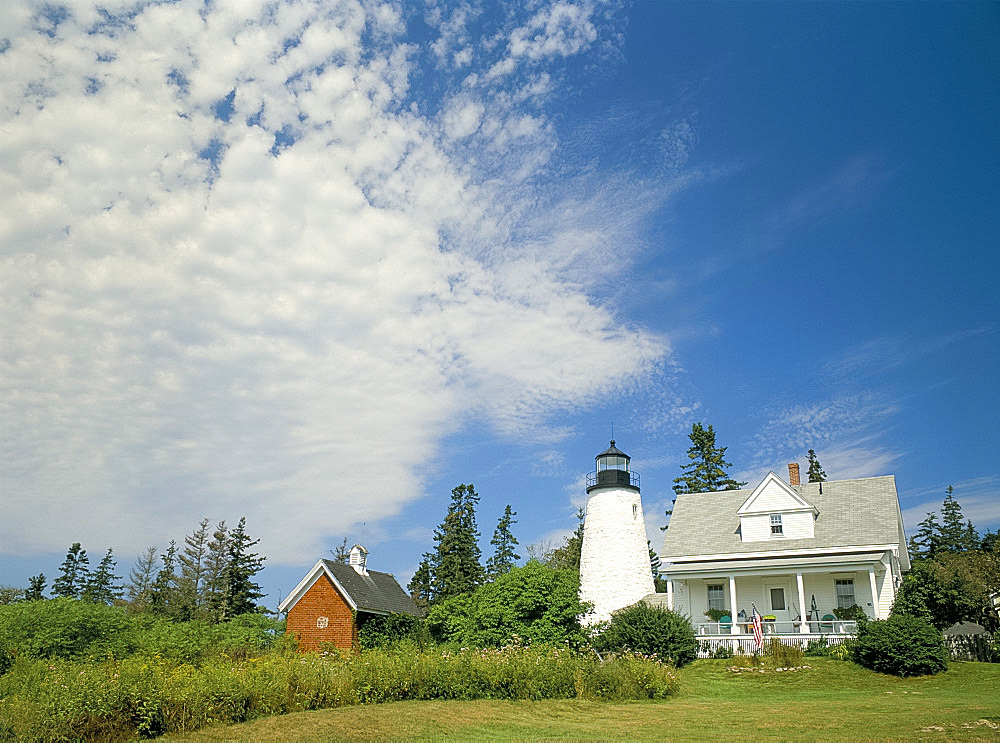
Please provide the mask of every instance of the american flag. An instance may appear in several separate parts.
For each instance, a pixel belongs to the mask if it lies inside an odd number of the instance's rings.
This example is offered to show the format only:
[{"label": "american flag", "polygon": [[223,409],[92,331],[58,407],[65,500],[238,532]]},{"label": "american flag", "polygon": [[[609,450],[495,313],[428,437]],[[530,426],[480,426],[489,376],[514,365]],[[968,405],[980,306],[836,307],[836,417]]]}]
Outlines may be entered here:
[{"label": "american flag", "polygon": [[762,618],[753,604],[752,605],[752,626],[754,638],[758,648],[758,650],[762,649],[763,640],[762,639]]}]

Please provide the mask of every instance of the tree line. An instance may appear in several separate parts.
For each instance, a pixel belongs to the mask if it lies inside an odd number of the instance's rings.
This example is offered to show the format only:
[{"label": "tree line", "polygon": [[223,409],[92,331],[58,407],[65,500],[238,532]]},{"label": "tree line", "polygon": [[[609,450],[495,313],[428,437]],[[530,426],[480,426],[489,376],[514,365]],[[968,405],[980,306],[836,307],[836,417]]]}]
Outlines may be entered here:
[{"label": "tree line", "polygon": [[[259,611],[257,601],[264,595],[255,580],[266,558],[253,551],[259,540],[251,538],[246,529],[246,520],[243,516],[232,530],[223,519],[213,528],[211,520],[206,517],[185,539],[182,547],[172,539],[166,550],[157,556],[157,546],[150,546],[138,557],[125,584],[117,573],[117,562],[110,547],[93,570],[87,552],[78,541],[70,546],[51,586],[51,598],[67,598],[98,604],[127,606],[131,611],[159,615],[178,621],[197,619],[213,622],[223,622],[233,617]],[[0,595],[0,603],[45,600],[46,575],[31,576],[27,590],[5,587]]]}]

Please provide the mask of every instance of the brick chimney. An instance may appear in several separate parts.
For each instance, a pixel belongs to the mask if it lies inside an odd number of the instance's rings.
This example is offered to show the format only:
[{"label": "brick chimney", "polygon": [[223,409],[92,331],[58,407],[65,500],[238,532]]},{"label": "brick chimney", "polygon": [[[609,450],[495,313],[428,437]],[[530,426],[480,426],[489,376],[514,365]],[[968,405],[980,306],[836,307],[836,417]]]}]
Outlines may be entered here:
[{"label": "brick chimney", "polygon": [[789,485],[795,486],[800,485],[799,464],[797,463],[788,463],[789,477]]}]

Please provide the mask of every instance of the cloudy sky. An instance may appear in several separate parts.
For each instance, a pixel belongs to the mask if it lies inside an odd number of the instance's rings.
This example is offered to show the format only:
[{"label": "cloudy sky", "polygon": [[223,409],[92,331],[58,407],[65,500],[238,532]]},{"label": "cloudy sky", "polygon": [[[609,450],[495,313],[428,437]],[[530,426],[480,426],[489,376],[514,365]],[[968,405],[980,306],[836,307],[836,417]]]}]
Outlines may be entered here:
[{"label": "cloudy sky", "polygon": [[1000,526],[1000,320],[997,204],[1000,197],[1000,12],[991,4],[800,4],[529,2],[513,4],[320,0],[43,3],[10,0],[0,22],[0,583],[22,585],[39,570],[52,577],[69,543],[80,541],[94,556],[113,546],[124,575],[143,548],[183,539],[203,517],[234,523],[242,514],[269,562],[262,579],[272,605],[344,537],[369,546],[372,566],[409,579],[457,483],[476,483],[484,548],[506,503],[513,504],[521,544],[559,542],[584,499],[582,477],[613,433],[641,474],[649,532],[658,535],[694,421],[713,423],[738,478],[754,481],[815,449],[831,479],[895,473],[908,526],[938,505],[948,484],[980,528]]}]

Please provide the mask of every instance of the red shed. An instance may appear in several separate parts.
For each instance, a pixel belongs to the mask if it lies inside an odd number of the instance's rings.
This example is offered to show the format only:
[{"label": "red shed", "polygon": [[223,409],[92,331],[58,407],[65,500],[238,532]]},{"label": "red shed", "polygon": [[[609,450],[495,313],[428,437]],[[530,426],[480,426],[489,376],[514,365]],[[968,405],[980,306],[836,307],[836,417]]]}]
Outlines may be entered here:
[{"label": "red shed", "polygon": [[419,617],[423,614],[391,574],[366,569],[367,550],[356,544],[350,552],[350,561],[347,565],[321,558],[279,606],[279,611],[287,612],[286,632],[298,638],[302,651],[316,651],[322,643],[330,643],[341,649],[356,649],[358,642],[358,624],[367,615],[406,614]]}]

